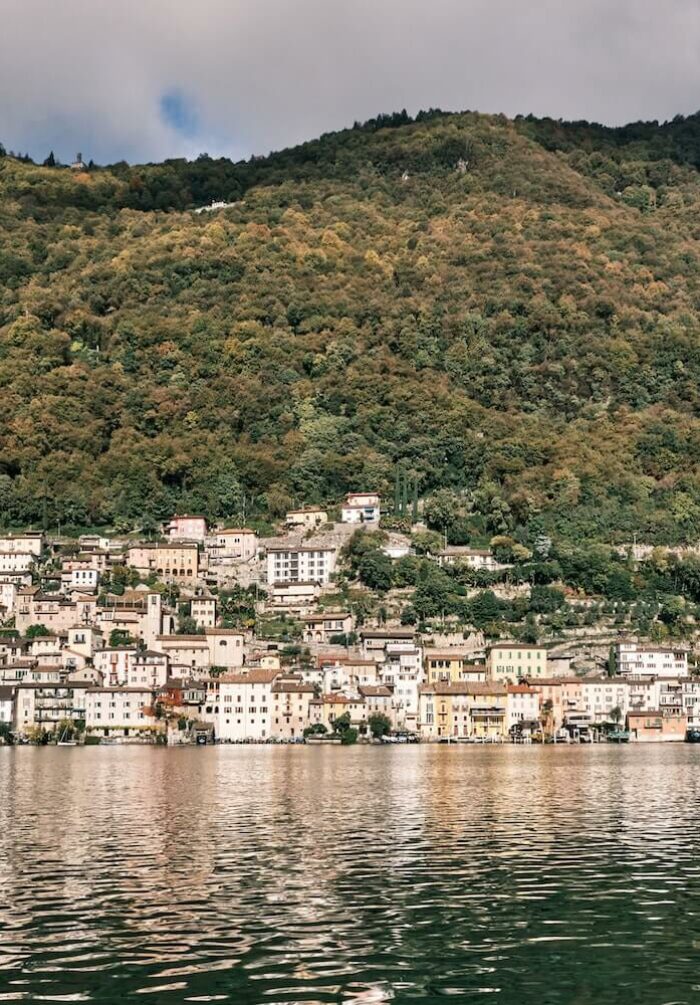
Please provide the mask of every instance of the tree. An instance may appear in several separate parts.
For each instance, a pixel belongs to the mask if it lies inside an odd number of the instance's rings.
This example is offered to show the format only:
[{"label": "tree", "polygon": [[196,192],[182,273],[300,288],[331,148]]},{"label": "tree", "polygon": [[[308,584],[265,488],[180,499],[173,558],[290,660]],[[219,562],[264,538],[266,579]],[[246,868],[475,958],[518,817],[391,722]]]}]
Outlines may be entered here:
[{"label": "tree", "polygon": [[39,637],[49,636],[51,633],[47,627],[43,624],[39,623],[28,626],[25,635],[26,639],[31,639]]},{"label": "tree", "polygon": [[134,644],[134,640],[128,631],[120,629],[114,629],[110,632],[109,639],[109,648],[115,648],[125,646],[130,646]]},{"label": "tree", "polygon": [[367,587],[378,592],[385,592],[392,588],[392,561],[383,551],[375,550],[366,553],[360,560],[358,564],[358,572],[361,580]]},{"label": "tree", "polygon": [[335,718],[332,724],[334,733],[341,735],[351,727],[351,720],[349,712],[345,712]]},{"label": "tree", "polygon": [[391,730],[391,723],[389,719],[384,713],[376,712],[368,717],[368,726],[371,733],[377,739],[389,734]]},{"label": "tree", "polygon": [[305,728],[303,732],[304,737],[313,736],[319,736],[326,735],[328,731],[326,726],[322,723],[316,723]]},{"label": "tree", "polygon": [[615,646],[611,645],[609,649],[606,665],[606,672],[609,677],[614,677],[617,671],[617,663]]}]

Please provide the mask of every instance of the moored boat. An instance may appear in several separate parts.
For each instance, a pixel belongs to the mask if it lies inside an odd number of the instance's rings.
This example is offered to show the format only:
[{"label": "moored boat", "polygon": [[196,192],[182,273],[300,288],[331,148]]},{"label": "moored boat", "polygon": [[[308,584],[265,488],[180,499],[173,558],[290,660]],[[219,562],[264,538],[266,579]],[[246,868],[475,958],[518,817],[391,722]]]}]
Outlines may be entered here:
[{"label": "moored boat", "polygon": [[700,727],[691,727],[687,729],[685,736],[685,741],[689,743],[700,743]]}]

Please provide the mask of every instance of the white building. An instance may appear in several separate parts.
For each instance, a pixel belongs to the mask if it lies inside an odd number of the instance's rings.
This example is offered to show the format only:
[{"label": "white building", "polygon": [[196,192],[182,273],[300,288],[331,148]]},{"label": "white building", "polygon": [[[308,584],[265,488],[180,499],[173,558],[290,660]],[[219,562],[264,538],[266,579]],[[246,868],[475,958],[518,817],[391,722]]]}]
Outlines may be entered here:
[{"label": "white building", "polygon": [[7,686],[0,686],[0,724],[5,725],[12,725],[14,717],[14,688]]},{"label": "white building", "polygon": [[687,678],[681,681],[683,710],[687,716],[689,728],[700,729],[700,680],[696,680]]},{"label": "white building", "polygon": [[228,559],[244,561],[248,561],[257,557],[258,545],[258,536],[253,530],[246,528],[232,528],[216,531],[210,551],[213,556],[220,559]]},{"label": "white building", "polygon": [[85,590],[91,592],[96,591],[99,581],[99,572],[93,568],[73,568],[70,573],[70,579],[69,586],[71,590]]},{"label": "white building", "polygon": [[630,708],[630,687],[628,681],[619,677],[601,677],[597,678],[584,678],[580,679],[581,702],[582,708],[578,710],[587,713],[592,723],[599,723],[613,721],[613,713],[619,710],[618,722],[624,724],[627,713]]},{"label": "white building", "polygon": [[396,724],[400,729],[416,730],[418,726],[419,698],[419,688],[425,679],[422,648],[415,646],[413,642],[397,641],[387,643],[384,652],[384,659],[379,669],[380,683],[392,689]]},{"label": "white building", "polygon": [[105,736],[130,736],[146,730],[153,731],[159,726],[153,712],[153,694],[149,688],[124,688],[102,687],[100,688],[88,688],[85,693],[85,724],[87,732]]},{"label": "white building", "polygon": [[325,584],[329,582],[335,569],[337,553],[335,548],[316,545],[308,547],[275,547],[267,550],[267,580],[270,584],[311,582]]},{"label": "white building", "polygon": [[246,674],[230,674],[221,676],[218,681],[218,704],[215,709],[215,727],[216,735],[219,740],[231,742],[241,742],[247,740],[264,740],[272,736],[273,683],[280,674],[278,670],[260,670],[252,670]]},{"label": "white building", "polygon": [[498,562],[489,550],[471,548],[466,546],[449,546],[436,554],[436,560],[440,567],[456,565],[463,565],[475,570],[496,571],[508,568],[508,566]]},{"label": "white building", "polygon": [[688,676],[688,656],[687,651],[669,646],[655,646],[629,641],[621,641],[616,645],[615,653],[618,673],[622,676],[637,676],[684,677]]},{"label": "white building", "polygon": [[541,693],[528,685],[508,685],[506,697],[506,729],[509,733],[513,726],[523,722],[531,722],[539,720]]},{"label": "white building", "polygon": [[169,676],[169,659],[166,654],[150,650],[140,650],[127,661],[127,675],[126,686],[134,688],[142,688],[154,691],[164,686]]},{"label": "white building", "polygon": [[348,493],[341,509],[341,520],[345,523],[377,523],[380,519],[380,495],[373,493]]},{"label": "white building", "polygon": [[35,564],[37,558],[32,552],[12,550],[14,551],[0,551],[0,573],[22,573],[30,571]]}]

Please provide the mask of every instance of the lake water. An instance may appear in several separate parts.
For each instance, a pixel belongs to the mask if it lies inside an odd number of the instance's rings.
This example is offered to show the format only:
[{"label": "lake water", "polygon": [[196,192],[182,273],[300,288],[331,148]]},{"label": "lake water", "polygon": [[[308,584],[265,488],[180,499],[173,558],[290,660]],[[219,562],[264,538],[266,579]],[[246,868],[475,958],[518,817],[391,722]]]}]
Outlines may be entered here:
[{"label": "lake water", "polygon": [[298,1003],[435,1001],[452,996],[482,997],[495,1003],[700,1003],[700,840],[697,823],[700,788],[700,746],[673,746],[488,748],[432,746],[352,749],[288,747],[0,749],[0,1001],[34,1001]]}]

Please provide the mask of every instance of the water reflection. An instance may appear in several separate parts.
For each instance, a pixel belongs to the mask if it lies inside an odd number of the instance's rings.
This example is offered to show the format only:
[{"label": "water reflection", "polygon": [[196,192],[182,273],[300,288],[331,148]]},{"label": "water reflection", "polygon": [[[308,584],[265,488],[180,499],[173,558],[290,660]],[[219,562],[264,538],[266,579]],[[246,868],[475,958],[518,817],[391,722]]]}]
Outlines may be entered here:
[{"label": "water reflection", "polygon": [[0,1001],[114,1001],[138,995],[159,1003],[194,1001],[305,1003],[434,1000],[446,995],[488,995],[505,1003],[615,1002],[623,995],[636,1004],[697,1000],[697,948],[700,943],[700,861],[694,824],[700,751],[681,744],[663,748],[480,749],[449,747],[328,749],[237,747],[173,750],[138,748],[0,749]]}]

